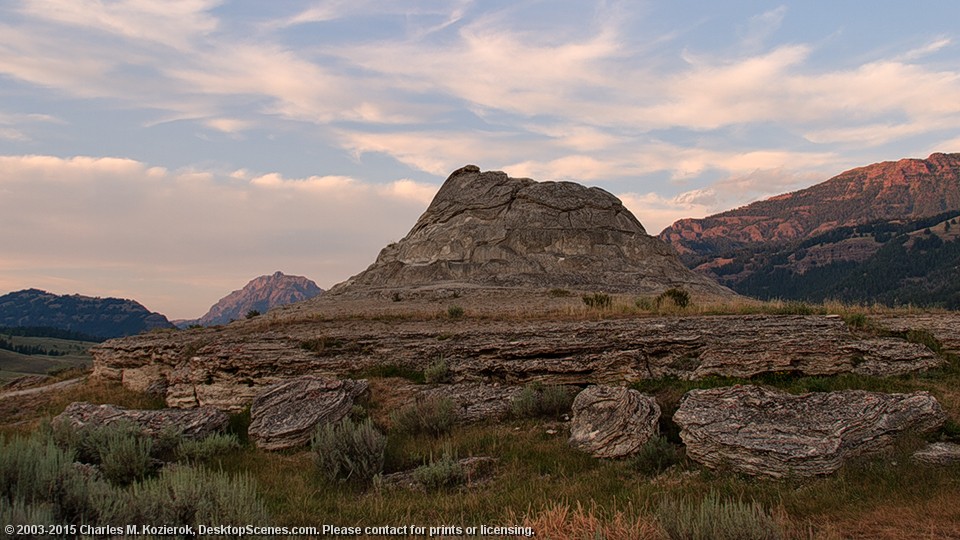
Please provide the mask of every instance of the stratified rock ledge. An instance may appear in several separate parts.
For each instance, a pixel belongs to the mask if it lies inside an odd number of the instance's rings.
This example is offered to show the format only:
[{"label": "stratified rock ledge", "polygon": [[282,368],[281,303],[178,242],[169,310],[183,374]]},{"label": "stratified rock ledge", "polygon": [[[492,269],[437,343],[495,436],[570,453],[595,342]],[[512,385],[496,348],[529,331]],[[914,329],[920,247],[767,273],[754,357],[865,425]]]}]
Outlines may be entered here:
[{"label": "stratified rock ledge", "polygon": [[186,438],[200,439],[225,429],[229,421],[229,415],[212,407],[204,407],[186,410],[182,409],[143,410],[127,409],[113,405],[99,405],[83,402],[73,402],[51,422],[55,425],[66,425],[73,428],[100,427],[126,421],[140,427],[143,433],[155,438],[167,431],[176,431]]}]

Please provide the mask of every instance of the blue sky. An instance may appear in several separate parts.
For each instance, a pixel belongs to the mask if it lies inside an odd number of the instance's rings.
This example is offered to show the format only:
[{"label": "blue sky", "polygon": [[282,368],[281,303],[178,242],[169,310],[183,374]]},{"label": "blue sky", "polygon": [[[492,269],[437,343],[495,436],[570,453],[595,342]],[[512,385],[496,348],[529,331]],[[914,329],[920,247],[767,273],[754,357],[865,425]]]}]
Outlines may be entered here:
[{"label": "blue sky", "polygon": [[309,276],[325,288],[367,267],[382,246],[405,235],[449,172],[467,163],[541,180],[571,180],[602,187],[620,197],[653,235],[681,217],[699,217],[819,182],[847,169],[880,161],[960,151],[960,2],[514,2],[428,1],[6,0],[0,3],[0,225],[6,233],[0,268],[0,293],[33,286],[56,292],[133,298],[171,317],[198,317],[215,301],[255,276],[278,271]]}]

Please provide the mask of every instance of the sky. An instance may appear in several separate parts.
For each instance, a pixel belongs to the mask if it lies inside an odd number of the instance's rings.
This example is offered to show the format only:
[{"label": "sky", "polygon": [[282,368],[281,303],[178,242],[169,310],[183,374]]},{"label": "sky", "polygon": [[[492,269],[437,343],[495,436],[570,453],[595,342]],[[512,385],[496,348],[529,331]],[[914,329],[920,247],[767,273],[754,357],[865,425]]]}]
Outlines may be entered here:
[{"label": "sky", "polygon": [[701,217],[826,180],[851,167],[960,149],[960,1],[821,1],[442,1],[0,0],[0,294],[32,287],[56,293],[131,298],[172,318],[197,318],[219,299],[255,277],[277,271],[310,277],[325,289],[368,267],[382,247],[405,236],[449,173],[466,164],[539,180],[569,180],[603,188],[619,197],[653,235],[679,218]]}]

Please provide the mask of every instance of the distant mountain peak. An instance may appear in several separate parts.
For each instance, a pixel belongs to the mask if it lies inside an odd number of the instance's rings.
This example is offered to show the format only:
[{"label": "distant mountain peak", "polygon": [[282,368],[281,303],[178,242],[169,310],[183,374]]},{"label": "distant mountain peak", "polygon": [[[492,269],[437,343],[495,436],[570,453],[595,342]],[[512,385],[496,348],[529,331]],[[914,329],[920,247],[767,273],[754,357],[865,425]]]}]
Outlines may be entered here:
[{"label": "distant mountain peak", "polygon": [[204,325],[224,324],[234,320],[241,319],[253,309],[263,314],[272,308],[309,299],[324,292],[314,281],[302,276],[287,275],[280,271],[257,277],[248,282],[242,289],[233,291],[213,305],[207,313],[195,322]]}]

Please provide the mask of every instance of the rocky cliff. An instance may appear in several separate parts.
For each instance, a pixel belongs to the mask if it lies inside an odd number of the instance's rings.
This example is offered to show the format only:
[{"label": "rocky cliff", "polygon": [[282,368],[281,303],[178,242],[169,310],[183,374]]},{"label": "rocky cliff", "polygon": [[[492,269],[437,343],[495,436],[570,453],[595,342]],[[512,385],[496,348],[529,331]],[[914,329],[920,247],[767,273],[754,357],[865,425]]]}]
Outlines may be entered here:
[{"label": "rocky cliff", "polygon": [[0,326],[11,327],[47,327],[71,331],[99,338],[109,338],[133,335],[157,328],[169,328],[173,326],[164,315],[150,311],[136,301],[116,298],[104,298],[75,295],[58,295],[35,289],[27,289],[0,296]]},{"label": "rocky cliff", "polygon": [[484,287],[557,287],[614,292],[654,293],[680,286],[695,292],[726,296],[731,293],[709,279],[687,270],[663,242],[648,235],[639,221],[615,197],[599,188],[589,188],[570,182],[538,182],[495,171],[482,172],[470,164],[452,173],[420,219],[402,240],[383,249],[374,263],[365,271],[330,289],[333,294],[364,292],[388,289],[462,284]]},{"label": "rocky cliff", "polygon": [[273,308],[313,298],[324,291],[307,277],[286,275],[278,271],[271,275],[260,276],[252,280],[241,289],[232,292],[213,305],[208,312],[197,321],[185,321],[206,326],[226,323],[245,317],[248,312],[255,310],[260,313],[264,313]]}]

